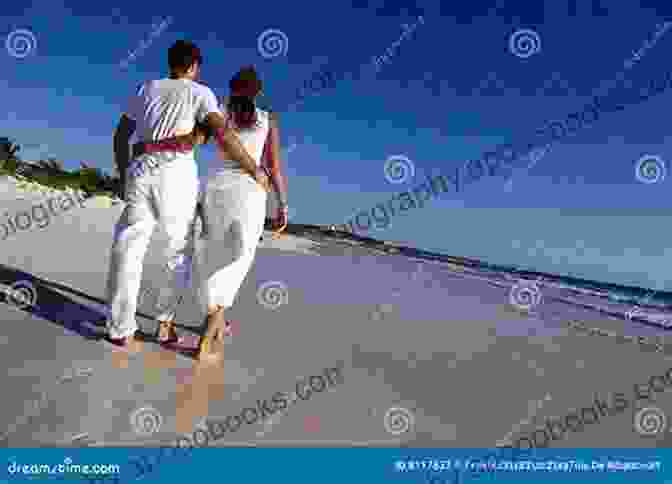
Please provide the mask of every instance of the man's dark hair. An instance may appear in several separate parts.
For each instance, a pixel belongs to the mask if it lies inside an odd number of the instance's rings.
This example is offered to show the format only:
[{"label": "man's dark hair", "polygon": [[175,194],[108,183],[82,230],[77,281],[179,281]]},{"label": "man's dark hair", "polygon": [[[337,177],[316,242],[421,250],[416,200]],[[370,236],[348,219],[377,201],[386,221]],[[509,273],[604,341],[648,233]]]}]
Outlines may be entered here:
[{"label": "man's dark hair", "polygon": [[168,51],[168,62],[171,72],[183,72],[187,70],[195,63],[202,66],[203,60],[200,49],[192,42],[184,40],[177,40]]}]

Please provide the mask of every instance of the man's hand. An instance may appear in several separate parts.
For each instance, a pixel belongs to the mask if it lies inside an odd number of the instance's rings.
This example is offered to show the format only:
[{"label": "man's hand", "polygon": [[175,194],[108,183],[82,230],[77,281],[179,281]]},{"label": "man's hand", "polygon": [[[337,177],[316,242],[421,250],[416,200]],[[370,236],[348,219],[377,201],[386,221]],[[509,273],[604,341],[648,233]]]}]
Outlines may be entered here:
[{"label": "man's hand", "polygon": [[121,189],[121,198],[125,200],[126,171],[130,162],[130,152],[129,141],[136,128],[136,122],[130,118],[124,113],[120,119],[114,134],[114,139],[113,146],[115,162],[119,173]]},{"label": "man's hand", "polygon": [[211,112],[207,115],[206,122],[214,131],[217,142],[226,155],[241,163],[242,168],[257,181],[257,167],[255,161],[249,154],[238,138],[234,130],[227,125],[226,118],[220,113]]},{"label": "man's hand", "polygon": [[263,168],[257,168],[254,178],[256,182],[260,185],[265,192],[269,193],[272,191],[271,182],[266,172]]}]

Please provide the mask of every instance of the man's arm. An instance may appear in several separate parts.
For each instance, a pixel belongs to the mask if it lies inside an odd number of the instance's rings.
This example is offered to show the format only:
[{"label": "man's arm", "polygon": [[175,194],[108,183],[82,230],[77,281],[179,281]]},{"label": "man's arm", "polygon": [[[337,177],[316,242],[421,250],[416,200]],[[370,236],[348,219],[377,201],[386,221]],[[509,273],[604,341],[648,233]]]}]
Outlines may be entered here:
[{"label": "man's arm", "polygon": [[133,120],[124,113],[121,117],[114,133],[114,137],[113,146],[115,163],[120,176],[121,188],[121,197],[125,200],[126,171],[130,162],[130,152],[129,141],[136,128],[136,121]]}]

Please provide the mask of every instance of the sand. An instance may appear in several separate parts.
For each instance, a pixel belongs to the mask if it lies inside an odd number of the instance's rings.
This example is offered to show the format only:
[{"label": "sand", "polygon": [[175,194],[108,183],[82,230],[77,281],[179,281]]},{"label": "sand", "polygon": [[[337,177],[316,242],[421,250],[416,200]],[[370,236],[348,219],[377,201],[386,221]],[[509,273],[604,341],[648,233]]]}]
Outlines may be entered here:
[{"label": "sand", "polygon": [[[527,312],[510,304],[511,287],[517,282],[454,264],[429,263],[388,245],[364,243],[310,227],[292,227],[288,235],[272,241],[266,233],[254,265],[229,316],[238,322],[235,335],[225,346],[223,368],[210,371],[208,390],[193,373],[193,359],[187,354],[162,349],[150,340],[154,330],[152,296],[143,300],[139,322],[147,338],[140,354],[130,356],[97,339],[102,333],[101,308],[113,226],[123,207],[99,199],[85,201],[54,217],[47,227],[21,231],[1,242],[0,288],[21,290],[17,283],[30,280],[37,296],[32,307],[19,308],[0,303],[2,359],[8,373],[2,377],[4,392],[0,431],[5,433],[4,446],[152,446],[169,442],[207,417],[221,420],[280,392],[293,393],[297,380],[320,374],[327,368],[342,365],[343,382],[296,403],[267,423],[246,424],[210,446],[343,446],[484,447],[534,431],[536,419],[565,415],[572,409],[590,405],[595,395],[622,392],[632,397],[634,383],[643,383],[672,367],[667,347],[656,347],[665,330],[622,318],[626,309],[594,295],[578,295],[550,284],[537,286],[543,297]],[[554,447],[665,447],[672,444],[669,434],[646,439],[633,430],[633,415],[642,407],[672,408],[670,392],[661,392],[655,402],[635,401],[628,409],[552,443]],[[16,213],[42,202],[47,195],[17,190],[15,181],[0,180],[0,198],[4,213]],[[157,233],[147,256],[142,286],[158,292],[162,237]],[[200,316],[190,297],[179,310],[180,333],[194,339]],[[412,414],[407,432],[386,428],[386,413],[396,407]],[[130,425],[133,413],[153,416],[154,433],[144,436]]]}]

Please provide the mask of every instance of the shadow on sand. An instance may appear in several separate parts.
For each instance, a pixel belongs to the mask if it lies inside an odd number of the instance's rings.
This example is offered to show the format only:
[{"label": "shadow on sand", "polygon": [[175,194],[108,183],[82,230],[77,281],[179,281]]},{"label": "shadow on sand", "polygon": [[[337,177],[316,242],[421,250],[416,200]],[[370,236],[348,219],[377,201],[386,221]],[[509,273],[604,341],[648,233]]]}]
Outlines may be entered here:
[{"label": "shadow on sand", "polygon": [[[15,268],[0,264],[0,296],[4,304],[13,305],[18,310],[48,321],[72,331],[89,340],[105,340],[105,316],[101,311],[97,311],[72,299],[69,295],[90,301],[97,305],[103,306],[106,301],[65,285],[43,279]],[[149,342],[156,342],[156,327],[153,323],[150,330],[139,329],[136,336],[139,340]],[[193,350],[193,345],[183,345],[175,343],[164,347],[187,356],[192,356]],[[7,293],[7,288],[12,286],[25,297],[25,302],[16,301],[16,297],[10,298]],[[135,315],[149,321],[154,322],[154,317],[139,311]],[[177,324],[178,329],[191,333],[195,332],[193,327]]]}]

